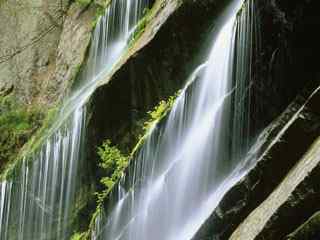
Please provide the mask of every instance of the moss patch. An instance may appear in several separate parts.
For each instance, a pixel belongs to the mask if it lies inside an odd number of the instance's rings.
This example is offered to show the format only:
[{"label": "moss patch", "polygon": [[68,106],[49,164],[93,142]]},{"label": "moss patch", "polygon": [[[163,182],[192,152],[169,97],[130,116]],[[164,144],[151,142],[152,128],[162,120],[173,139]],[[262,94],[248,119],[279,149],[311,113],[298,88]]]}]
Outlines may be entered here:
[{"label": "moss patch", "polygon": [[104,15],[107,7],[108,7],[111,2],[111,0],[97,1],[97,0],[94,2],[95,4],[96,11],[94,19],[91,24],[92,24],[92,28],[95,28],[100,18],[100,17]]},{"label": "moss patch", "polygon": [[0,171],[2,171],[5,165],[9,162],[16,158],[20,150],[24,145],[39,128],[42,124],[45,115],[43,111],[38,107],[34,106],[28,107],[18,104],[13,95],[9,95],[4,97],[0,97],[0,164]]},{"label": "moss patch", "polygon": [[93,0],[76,0],[77,3],[82,6],[86,6],[90,4],[92,1]]},{"label": "moss patch", "polygon": [[[41,121],[39,121],[37,125],[30,125],[35,127],[32,132],[30,132],[24,143],[20,145],[9,160],[10,161],[5,161],[2,167],[2,173],[0,176],[0,180],[9,178],[16,168],[20,166],[23,158],[30,155],[39,148],[44,140],[50,133],[51,128],[53,123],[56,118],[58,107],[54,106],[45,112],[44,111],[40,112],[41,116],[42,114]],[[24,110],[27,111],[32,111],[30,110]]]},{"label": "moss patch", "polygon": [[74,233],[71,238],[71,240],[83,240],[88,239],[86,237],[86,233],[80,233],[76,232],[78,233]]}]

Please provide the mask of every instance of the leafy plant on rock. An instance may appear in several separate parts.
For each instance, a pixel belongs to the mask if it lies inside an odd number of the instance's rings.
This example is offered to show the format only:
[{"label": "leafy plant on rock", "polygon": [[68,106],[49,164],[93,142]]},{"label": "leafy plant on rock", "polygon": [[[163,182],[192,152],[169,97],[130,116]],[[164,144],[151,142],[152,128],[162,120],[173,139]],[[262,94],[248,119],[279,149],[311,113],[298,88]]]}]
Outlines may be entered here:
[{"label": "leafy plant on rock", "polygon": [[112,144],[110,140],[107,140],[103,142],[103,144],[99,147],[98,148],[98,154],[100,158],[99,168],[100,166],[104,171],[105,177],[104,177],[99,181],[107,188],[101,192],[103,193],[98,193],[98,203],[101,203],[105,197],[112,188],[114,185],[121,177],[125,168],[128,166],[128,157],[121,153],[121,152],[116,146]]}]

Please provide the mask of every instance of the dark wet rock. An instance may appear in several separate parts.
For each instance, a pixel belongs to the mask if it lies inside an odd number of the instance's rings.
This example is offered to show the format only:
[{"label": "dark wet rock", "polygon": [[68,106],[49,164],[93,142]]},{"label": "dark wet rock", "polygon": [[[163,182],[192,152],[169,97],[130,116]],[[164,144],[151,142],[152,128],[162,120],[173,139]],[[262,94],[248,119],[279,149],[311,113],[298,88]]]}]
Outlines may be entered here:
[{"label": "dark wet rock", "polygon": [[264,201],[283,179],[294,165],[298,162],[307,151],[311,145],[320,134],[320,115],[318,103],[320,102],[320,91],[314,92],[315,88],[313,84],[300,95],[296,99],[279,118],[272,123],[261,135],[258,140],[260,147],[249,157],[257,159],[257,163],[241,181],[228,191],[211,217],[203,226],[194,239],[211,239],[213,235],[215,239],[228,239],[232,233],[237,227],[260,203]]},{"label": "dark wet rock", "polygon": [[[269,195],[267,199],[254,210],[239,227],[233,234],[230,240],[239,240],[243,239],[247,240],[254,239],[261,240],[284,239],[286,235],[293,231],[311,216],[314,212],[319,211],[320,191],[320,184],[318,180],[320,176],[320,138],[318,138],[303,157],[291,170],[275,190]],[[316,216],[314,216],[313,221],[311,220],[291,235],[289,239],[318,239],[315,237],[319,236],[320,231]]]},{"label": "dark wet rock", "polygon": [[292,233],[287,236],[286,239],[287,240],[303,240],[320,239],[320,212],[317,212],[313,215],[304,223]]},{"label": "dark wet rock", "polygon": [[[313,168],[303,160],[298,164],[303,165],[297,174],[301,175],[308,170],[308,175],[303,180],[294,190],[282,205],[274,212],[272,216],[267,222],[264,227],[255,239],[263,240],[264,239],[284,239],[286,235],[293,231],[317,211],[320,210],[319,204],[320,200],[320,185],[319,181],[320,173],[320,145],[318,139],[318,144],[313,147],[310,151],[314,151],[312,158],[317,162],[317,166]],[[320,239],[320,229],[319,220],[314,216],[313,220],[311,219],[287,239],[312,240]],[[293,185],[292,180],[288,178],[280,184],[284,185],[285,184],[289,186]],[[283,189],[281,194],[285,195],[285,191]],[[272,205],[272,200],[265,200],[270,202]]]},{"label": "dark wet rock", "polygon": [[252,115],[251,120],[255,129],[262,129],[282,112],[294,98],[301,89],[305,86],[307,82],[312,81],[318,77],[320,72],[317,63],[317,59],[320,53],[319,36],[314,34],[315,29],[319,29],[320,25],[320,18],[318,12],[320,6],[320,2],[316,0],[257,0],[255,3],[257,7],[256,13],[259,17],[260,22],[259,27],[261,38],[259,53],[254,63],[255,68],[254,79],[252,90]]}]

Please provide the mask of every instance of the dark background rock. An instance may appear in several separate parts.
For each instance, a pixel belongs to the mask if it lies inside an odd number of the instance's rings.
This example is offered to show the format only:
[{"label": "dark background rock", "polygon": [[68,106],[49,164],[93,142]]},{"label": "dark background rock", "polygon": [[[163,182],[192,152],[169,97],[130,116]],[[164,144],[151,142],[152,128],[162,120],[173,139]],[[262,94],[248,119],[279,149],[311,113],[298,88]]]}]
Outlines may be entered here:
[{"label": "dark background rock", "polygon": [[320,212],[318,211],[313,215],[304,223],[292,233],[288,235],[286,239],[289,240],[302,240],[319,239],[320,237]]},{"label": "dark background rock", "polygon": [[[296,113],[304,104],[314,89],[315,82],[308,87],[303,93],[303,95],[299,95],[296,99],[280,117],[271,124],[266,133],[261,135],[262,146],[250,157],[258,159],[256,165],[241,181],[228,191],[214,212],[208,220],[202,227],[194,239],[197,240],[211,239],[220,240],[228,239],[236,228],[260,203],[266,199],[269,195],[282,180],[293,166],[298,162],[314,141],[320,134],[320,117],[318,104],[320,100],[320,91],[317,92],[299,114]],[[274,142],[275,138],[281,133],[281,138]],[[286,125],[287,130],[282,133],[281,132]],[[289,120],[293,118],[292,123],[288,124]],[[316,82],[320,84],[320,80]]]},{"label": "dark background rock", "polygon": [[252,91],[253,95],[252,106],[252,110],[253,114],[251,120],[254,127],[254,131],[263,129],[269,122],[280,114],[306,84],[307,82],[312,81],[318,77],[320,69],[317,64],[317,59],[320,52],[320,35],[314,33],[320,26],[320,17],[318,13],[320,6],[320,2],[316,0],[307,0],[303,1],[289,0],[256,0],[257,12],[260,18],[261,46],[260,54],[257,57],[255,64],[254,82]]}]

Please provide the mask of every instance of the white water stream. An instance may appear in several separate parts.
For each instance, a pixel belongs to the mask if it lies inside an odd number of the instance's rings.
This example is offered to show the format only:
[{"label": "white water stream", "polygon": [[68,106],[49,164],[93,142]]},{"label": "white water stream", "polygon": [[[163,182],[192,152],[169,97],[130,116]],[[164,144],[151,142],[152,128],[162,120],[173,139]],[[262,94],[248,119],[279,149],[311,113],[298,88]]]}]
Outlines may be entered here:
[{"label": "white water stream", "polygon": [[55,123],[48,133],[44,142],[32,155],[25,158],[14,169],[12,175],[7,177],[7,180],[0,183],[0,240],[42,240],[55,239],[59,240],[68,239],[73,232],[73,227],[77,219],[77,211],[81,202],[81,191],[86,193],[88,186],[82,186],[81,175],[85,175],[85,164],[82,160],[85,137],[86,117],[86,102],[99,84],[100,80],[108,74],[124,52],[136,25],[141,18],[145,8],[149,7],[149,0],[113,0],[103,16],[99,20],[94,31],[87,63],[84,67],[78,80],[78,85],[64,104]]},{"label": "white water stream", "polygon": [[[250,86],[252,33],[254,25],[251,21],[253,17],[253,1],[234,0],[218,20],[210,54],[205,64],[197,68],[191,76],[189,83],[178,98],[164,125],[158,126],[153,129],[133,161],[129,171],[121,180],[111,196],[108,204],[96,219],[96,228],[91,235],[93,240],[189,240],[194,236],[219,203],[224,194],[242,177],[246,170],[243,166],[250,167],[242,153],[248,150],[247,129],[248,125],[248,101],[239,101],[246,96]],[[237,14],[242,6],[241,13]]]}]

